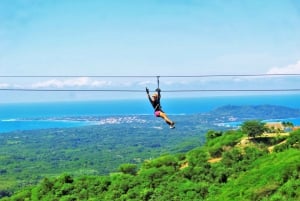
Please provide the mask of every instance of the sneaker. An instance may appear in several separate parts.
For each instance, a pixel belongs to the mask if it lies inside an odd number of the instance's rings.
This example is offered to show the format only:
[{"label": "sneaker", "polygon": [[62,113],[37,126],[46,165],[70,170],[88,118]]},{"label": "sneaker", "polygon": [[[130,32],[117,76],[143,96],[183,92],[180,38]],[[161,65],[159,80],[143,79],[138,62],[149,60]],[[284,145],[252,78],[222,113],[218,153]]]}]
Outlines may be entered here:
[{"label": "sneaker", "polygon": [[171,129],[174,129],[175,127],[175,122],[172,122],[170,126]]}]

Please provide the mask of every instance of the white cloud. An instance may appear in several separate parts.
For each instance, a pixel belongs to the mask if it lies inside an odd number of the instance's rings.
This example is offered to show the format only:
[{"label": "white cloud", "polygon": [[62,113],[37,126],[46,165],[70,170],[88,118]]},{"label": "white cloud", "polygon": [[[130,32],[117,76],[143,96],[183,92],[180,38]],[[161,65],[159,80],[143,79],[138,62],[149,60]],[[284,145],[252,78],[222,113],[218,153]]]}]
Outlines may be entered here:
[{"label": "white cloud", "polygon": [[30,86],[33,88],[55,88],[74,87],[99,87],[110,86],[112,82],[108,81],[103,81],[93,80],[89,78],[85,77],[82,77],[78,78],[65,80],[61,80],[55,79],[39,82],[35,83]]},{"label": "white cloud", "polygon": [[92,81],[90,84],[90,86],[95,87],[100,87],[109,86],[113,83],[110,81]]},{"label": "white cloud", "polygon": [[0,88],[8,88],[10,85],[6,83],[0,83]]},{"label": "white cloud", "polygon": [[140,81],[142,82],[138,82],[137,85],[139,86],[143,86],[143,87],[148,85],[152,85],[156,83],[152,81]]},{"label": "white cloud", "polygon": [[296,64],[292,64],[287,66],[281,67],[275,67],[270,69],[267,73],[270,74],[299,74],[300,72],[300,59]]}]

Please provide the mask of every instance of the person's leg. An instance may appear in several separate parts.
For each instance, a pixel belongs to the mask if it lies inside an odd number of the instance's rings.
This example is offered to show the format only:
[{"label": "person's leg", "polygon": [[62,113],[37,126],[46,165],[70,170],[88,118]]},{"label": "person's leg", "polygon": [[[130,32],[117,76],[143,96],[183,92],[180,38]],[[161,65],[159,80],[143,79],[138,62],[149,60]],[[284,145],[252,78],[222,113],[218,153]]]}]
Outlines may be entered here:
[{"label": "person's leg", "polygon": [[163,118],[168,125],[173,125],[174,124],[173,121],[170,120],[165,113],[161,112],[160,113],[160,117]]}]

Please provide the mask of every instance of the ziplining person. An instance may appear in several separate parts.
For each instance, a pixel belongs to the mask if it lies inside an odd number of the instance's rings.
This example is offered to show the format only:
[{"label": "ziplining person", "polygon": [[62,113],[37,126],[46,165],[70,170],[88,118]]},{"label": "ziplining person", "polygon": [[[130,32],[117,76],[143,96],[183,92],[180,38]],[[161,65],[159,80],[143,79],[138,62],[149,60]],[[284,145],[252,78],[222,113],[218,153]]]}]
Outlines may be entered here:
[{"label": "ziplining person", "polygon": [[161,91],[158,87],[156,90],[157,93],[152,94],[150,97],[149,90],[146,86],[146,92],[149,100],[154,109],[154,113],[156,117],[160,117],[164,119],[166,123],[170,126],[171,129],[174,129],[175,127],[175,122],[170,120],[167,116],[165,112],[162,109],[160,102],[161,95],[160,94]]}]

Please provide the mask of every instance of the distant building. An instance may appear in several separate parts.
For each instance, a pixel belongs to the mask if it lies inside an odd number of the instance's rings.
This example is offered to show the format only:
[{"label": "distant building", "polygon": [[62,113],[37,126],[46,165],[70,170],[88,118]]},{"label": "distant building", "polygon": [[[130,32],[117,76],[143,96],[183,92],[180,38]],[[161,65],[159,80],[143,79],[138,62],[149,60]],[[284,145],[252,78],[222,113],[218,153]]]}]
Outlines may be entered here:
[{"label": "distant building", "polygon": [[267,122],[265,125],[266,127],[272,130],[277,131],[284,131],[285,129],[285,128],[282,123],[283,122]]},{"label": "distant building", "polygon": [[292,130],[294,131],[300,129],[300,126],[294,126]]},{"label": "distant building", "polygon": [[282,122],[268,122],[265,124],[267,128],[271,129],[273,131],[277,131],[288,132],[300,129],[300,126],[284,126],[284,123]]}]

